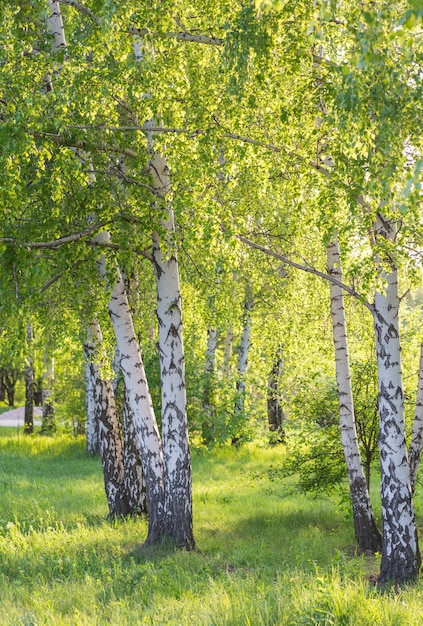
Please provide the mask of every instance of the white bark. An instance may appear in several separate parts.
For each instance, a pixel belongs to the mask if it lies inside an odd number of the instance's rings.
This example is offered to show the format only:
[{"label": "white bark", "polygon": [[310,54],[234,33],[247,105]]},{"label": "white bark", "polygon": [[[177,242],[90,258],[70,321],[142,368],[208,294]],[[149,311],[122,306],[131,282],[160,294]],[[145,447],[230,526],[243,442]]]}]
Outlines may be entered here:
[{"label": "white bark", "polygon": [[412,430],[412,434],[409,451],[410,480],[412,492],[414,493],[417,478],[417,474],[420,462],[423,443],[423,340],[421,344],[418,377],[417,395],[415,411]]},{"label": "white bark", "polygon": [[[380,551],[381,547],[381,537],[377,529],[374,519],[368,490],[362,464],[356,431],[347,338],[343,291],[340,286],[330,282],[331,310],[336,368],[336,377],[339,401],[339,411],[341,439],[345,457],[351,496],[356,539],[361,549],[373,552]],[[328,273],[342,283],[342,275],[338,242],[335,238],[329,244],[327,250]]]},{"label": "white bark", "polygon": [[52,357],[45,355],[44,362],[44,367],[42,387],[42,432],[48,432],[54,429],[54,417],[55,413],[54,402],[54,357]]},{"label": "white bark", "polygon": [[[142,464],[141,453],[138,447],[133,415],[128,401],[127,392],[123,383],[123,428],[124,444],[123,448],[124,464],[124,485],[128,506],[128,513],[132,515],[138,515],[147,512],[146,487],[145,479]],[[116,398],[118,396],[119,390],[119,383],[121,380],[121,356],[119,350],[116,348],[112,365],[115,376],[113,382],[113,390]]]},{"label": "white bark", "polygon": [[89,341],[85,345],[86,354],[91,366],[91,382],[94,408],[93,423],[98,440],[98,446],[102,463],[105,489],[109,510],[109,514],[112,518],[118,515],[127,515],[128,511],[127,501],[124,484],[123,449],[119,422],[116,407],[115,398],[111,381],[104,378],[101,372],[102,366],[100,354],[103,339],[100,326],[98,321],[92,321],[89,330]]},{"label": "white bark", "polygon": [[233,328],[232,324],[229,324],[226,334],[225,339],[224,346],[223,367],[223,371],[224,375],[228,375],[231,370],[231,361],[233,346]]},{"label": "white bark", "polygon": [[[179,272],[174,239],[174,219],[173,210],[165,204],[165,216],[161,223],[167,236],[163,242],[158,232],[153,233],[153,260],[156,272],[157,299],[158,338],[161,373],[161,389],[162,441],[164,464],[166,531],[169,537],[179,545],[189,549],[195,547],[192,525],[192,484],[186,400],[184,350],[182,331],[182,306],[179,279]],[[158,196],[164,199],[170,188],[170,181],[168,165],[164,156],[157,152],[152,155],[148,165],[153,186]],[[153,150],[152,137],[149,137],[150,150]]]},{"label": "white bark", "polygon": [[92,322],[89,327],[87,339],[84,345],[84,352],[86,360],[85,369],[86,406],[86,451],[92,456],[96,455],[99,451],[99,433],[96,406],[95,388],[96,386],[96,369],[94,361],[94,344],[96,332],[96,322]]},{"label": "white bark", "polygon": [[[116,338],[117,346],[121,356],[121,368],[127,393],[128,402],[132,412],[137,445],[141,452],[146,483],[147,497],[147,506],[149,514],[149,524],[147,544],[155,543],[163,537],[164,507],[163,457],[158,429],[139,346],[135,333],[132,317],[124,284],[119,268],[115,267],[116,278],[109,305],[109,311]],[[106,263],[103,255],[99,262],[100,274],[107,282]],[[101,243],[110,242],[110,234],[104,231],[95,238]]]},{"label": "white bark", "polygon": [[248,359],[250,347],[251,329],[251,310],[253,306],[253,301],[251,297],[247,296],[244,306],[243,325],[242,333],[239,346],[238,355],[238,361],[237,368],[238,378],[236,386],[235,415],[240,416],[244,413],[245,405],[246,382],[246,378],[248,363]]},{"label": "white bark", "polygon": [[202,429],[202,436],[205,443],[210,443],[214,439],[216,411],[213,394],[216,357],[216,352],[218,331],[215,327],[208,330],[208,336],[205,360],[202,411],[203,412]]},{"label": "white bark", "polygon": [[[389,261],[392,266],[388,269],[380,269],[380,276],[386,285],[385,289],[376,292],[374,303],[374,324],[376,336],[379,388],[380,434],[379,442],[381,465],[381,488],[383,535],[381,568],[379,581],[383,584],[388,581],[402,583],[416,578],[420,564],[420,557],[411,488],[409,466],[407,454],[405,431],[403,386],[402,381],[399,321],[398,272],[393,262]],[[377,226],[377,235],[392,241],[394,237],[393,226],[381,219]]]},{"label": "white bark", "polygon": [[215,328],[210,328],[208,331],[208,336],[206,352],[205,361],[205,374],[213,374],[215,370],[216,356],[216,351],[218,334],[218,330]]},{"label": "white bark", "polygon": [[67,47],[61,11],[59,2],[48,0],[48,6],[50,13],[47,18],[48,29],[53,39],[53,52],[59,52]]}]

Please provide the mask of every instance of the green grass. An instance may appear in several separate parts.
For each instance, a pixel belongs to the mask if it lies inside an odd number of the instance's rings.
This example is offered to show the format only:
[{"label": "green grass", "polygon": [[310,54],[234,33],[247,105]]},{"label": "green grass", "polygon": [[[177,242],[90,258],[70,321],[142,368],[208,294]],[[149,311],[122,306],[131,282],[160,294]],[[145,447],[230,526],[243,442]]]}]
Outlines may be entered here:
[{"label": "green grass", "polygon": [[147,550],[141,547],[146,534],[146,520],[108,521],[99,460],[85,456],[84,442],[61,435],[54,438],[34,436],[18,438],[15,429],[0,428],[0,624],[11,626],[137,624],[188,626],[260,625],[415,626],[423,624],[423,584],[382,593],[368,580],[378,572],[378,558],[355,555],[351,525],[337,501],[312,499],[292,493],[288,484],[258,478],[270,464],[276,465],[282,461],[283,449],[267,449],[252,445],[237,450],[193,451],[196,552],[178,551],[167,545]]}]

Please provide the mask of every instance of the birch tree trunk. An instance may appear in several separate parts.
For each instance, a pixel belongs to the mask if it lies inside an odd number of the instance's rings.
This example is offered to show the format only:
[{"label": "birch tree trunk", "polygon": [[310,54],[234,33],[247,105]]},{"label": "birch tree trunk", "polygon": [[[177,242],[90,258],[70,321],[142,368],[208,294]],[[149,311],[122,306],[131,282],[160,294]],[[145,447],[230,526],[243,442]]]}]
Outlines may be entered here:
[{"label": "birch tree trunk", "polygon": [[203,397],[202,407],[203,411],[202,432],[202,438],[205,443],[209,443],[213,441],[215,432],[216,408],[214,401],[214,381],[216,358],[216,352],[218,331],[215,327],[208,329],[208,338],[206,352],[204,374]]},{"label": "birch tree trunk", "polygon": [[42,391],[42,423],[41,432],[45,434],[53,431],[55,428],[54,417],[55,419],[54,396],[54,357],[45,356],[44,361],[44,369]]},{"label": "birch tree trunk", "polygon": [[[146,485],[142,463],[141,454],[137,444],[137,438],[134,423],[134,417],[130,406],[121,371],[121,356],[118,349],[116,349],[112,365],[115,375],[113,382],[113,390],[116,398],[122,399],[123,413],[123,433],[124,443],[123,447],[124,463],[124,486],[128,504],[128,513],[131,515],[139,515],[147,512]],[[123,384],[123,393],[118,393],[121,381]]]},{"label": "birch tree trunk", "polygon": [[24,422],[24,434],[30,434],[33,432],[34,410],[34,367],[33,350],[32,346],[33,342],[33,329],[31,324],[27,324],[26,330],[27,360],[25,370],[25,399]]},{"label": "birch tree trunk", "polygon": [[111,381],[104,378],[101,372],[102,366],[98,356],[101,350],[102,334],[98,321],[92,321],[89,330],[89,341],[85,344],[86,353],[90,366],[91,388],[93,407],[93,414],[92,418],[102,463],[105,488],[110,517],[128,514],[128,507],[124,485],[124,473],[122,440],[114,393]]},{"label": "birch tree trunk", "polygon": [[239,432],[234,434],[232,439],[232,443],[236,443],[242,435],[242,425],[245,419],[245,414],[246,376],[248,364],[248,359],[250,347],[251,327],[251,312],[253,305],[253,299],[248,293],[244,304],[243,323],[243,327],[238,352],[236,395],[235,399],[234,412],[235,424],[239,424]]},{"label": "birch tree trunk", "polygon": [[[382,585],[388,582],[401,584],[413,580],[417,577],[421,562],[410,480],[410,472],[407,453],[405,431],[403,386],[402,379],[399,322],[398,272],[394,262],[388,258],[389,269],[380,267],[380,277],[386,286],[384,290],[376,290],[374,302],[374,324],[377,350],[380,424],[380,433],[379,442],[381,465],[381,494],[383,527],[382,556],[379,581]],[[380,218],[376,227],[376,235],[390,241],[394,241],[395,235],[394,225]]]},{"label": "birch tree trunk", "polygon": [[409,447],[410,482],[412,493],[414,493],[417,477],[417,472],[419,467],[423,442],[423,340],[421,344],[418,377],[417,395],[415,411],[413,423],[411,441]]},{"label": "birch tree trunk", "polygon": [[175,228],[173,210],[165,204],[165,197],[170,187],[169,169],[166,159],[158,152],[153,152],[152,137],[149,137],[150,149],[153,153],[148,166],[153,186],[164,203],[165,217],[162,222],[166,237],[164,244],[158,232],[153,233],[153,258],[156,274],[157,296],[158,340],[161,372],[161,389],[162,441],[164,465],[166,534],[173,543],[186,549],[194,549],[195,545],[192,523],[192,483],[186,400],[184,352],[182,329],[182,306],[179,279],[179,273],[174,236]]},{"label": "birch tree trunk", "polygon": [[148,513],[147,504],[146,482],[142,465],[140,452],[137,443],[137,438],[135,429],[134,418],[127,395],[125,388],[123,403],[123,422],[124,444],[124,486],[130,515],[138,515]]},{"label": "birch tree trunk", "polygon": [[231,371],[231,361],[233,346],[233,328],[232,324],[229,324],[226,334],[224,344],[223,369],[223,375],[229,375]]},{"label": "birch tree trunk", "polygon": [[267,410],[269,429],[271,433],[277,433],[277,438],[272,440],[273,443],[282,443],[285,439],[285,433],[283,428],[284,416],[283,410],[280,402],[279,393],[280,380],[282,375],[282,371],[283,363],[281,350],[279,349],[269,377],[268,385],[267,404]]},{"label": "birch tree trunk", "polygon": [[[382,539],[375,522],[361,459],[356,430],[351,382],[343,291],[341,287],[330,282],[331,309],[338,395],[341,439],[345,457],[352,505],[355,534],[357,542],[361,550],[375,552],[380,551],[382,546]],[[328,246],[327,251],[328,274],[342,283],[342,275],[338,242],[335,238]]]},{"label": "birch tree trunk", "polygon": [[[148,533],[145,545],[153,545],[159,542],[166,533],[164,510],[164,477],[163,456],[160,438],[143,363],[139,346],[135,333],[133,322],[124,283],[119,269],[115,267],[115,282],[109,303],[109,312],[115,334],[117,346],[121,356],[121,369],[127,393],[128,403],[133,416],[133,423],[138,447],[141,453],[146,485],[146,495],[148,514]],[[98,263],[100,275],[107,281],[105,256]],[[96,237],[96,241],[110,243],[110,233],[103,232]]]},{"label": "birch tree trunk", "polygon": [[[91,336],[92,330],[89,330],[89,335],[84,345],[84,352],[86,361],[85,368],[86,407],[87,416],[86,419],[86,450],[89,455],[94,456],[99,453],[99,439],[98,424],[96,410],[96,400],[95,395],[96,379],[96,371],[94,361],[94,347]],[[93,321],[90,327],[96,323]]]}]

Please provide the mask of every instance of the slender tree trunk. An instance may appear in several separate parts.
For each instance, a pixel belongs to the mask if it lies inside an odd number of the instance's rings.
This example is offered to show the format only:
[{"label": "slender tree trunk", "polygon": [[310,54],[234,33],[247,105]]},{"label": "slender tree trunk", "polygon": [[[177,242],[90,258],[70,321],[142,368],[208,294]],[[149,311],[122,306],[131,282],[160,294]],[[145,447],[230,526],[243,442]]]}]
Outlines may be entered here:
[{"label": "slender tree trunk", "polygon": [[415,411],[412,432],[412,436],[409,449],[410,482],[412,493],[414,493],[417,477],[417,472],[419,467],[423,442],[423,340],[421,344],[418,378],[417,394]]},{"label": "slender tree trunk", "polygon": [[205,443],[209,443],[214,440],[216,413],[216,407],[214,403],[214,382],[216,358],[216,351],[218,331],[215,327],[208,330],[208,337],[205,362],[204,374],[203,397],[202,407],[203,411],[202,432],[202,437]]},{"label": "slender tree trunk", "polygon": [[41,431],[43,434],[50,433],[55,430],[55,419],[54,396],[54,358],[52,357],[46,356],[44,360],[44,369],[42,393],[42,424]]},{"label": "slender tree trunk", "polygon": [[24,431],[27,435],[33,433],[34,411],[34,377],[33,354],[33,329],[31,324],[27,324],[26,329],[27,359],[25,370],[25,400],[24,423]]},{"label": "slender tree trunk", "polygon": [[381,491],[383,530],[382,556],[379,580],[381,584],[391,582],[400,584],[413,580],[417,577],[421,562],[412,496],[405,435],[404,407],[401,364],[399,326],[398,319],[399,305],[397,272],[394,267],[389,273],[384,273],[387,291],[375,293],[374,314],[379,380],[380,437],[379,441],[381,464]]},{"label": "slender tree trunk", "polygon": [[87,339],[84,344],[85,366],[86,411],[87,413],[86,422],[86,450],[89,455],[94,456],[100,452],[98,416],[96,410],[96,401],[95,392],[97,383],[96,378],[98,373],[95,363],[95,339],[98,322],[94,321],[89,326]]},{"label": "slender tree trunk", "polygon": [[232,324],[229,324],[226,334],[224,344],[223,367],[223,371],[224,375],[229,375],[231,371],[231,360],[233,348],[233,328]]},{"label": "slender tree trunk", "polygon": [[[124,284],[120,271],[116,266],[115,273],[117,277],[109,304],[109,311],[115,334],[117,347],[121,355],[121,369],[127,393],[128,403],[133,414],[133,422],[138,446],[141,452],[143,468],[145,474],[148,517],[149,524],[146,545],[152,545],[160,542],[166,533],[164,515],[164,481],[163,456],[159,434],[140,350],[135,333],[132,317]],[[99,262],[100,275],[107,281],[105,258],[103,256]],[[110,239],[109,233],[103,232],[97,236],[96,240],[109,243]]]},{"label": "slender tree trunk", "polygon": [[98,355],[101,350],[102,340],[102,335],[99,323],[95,321],[90,323],[89,340],[86,345],[87,356],[90,364],[91,374],[92,398],[94,406],[93,421],[96,425],[99,450],[102,462],[105,488],[110,517],[128,514],[128,506],[124,483],[123,449],[120,428],[112,382],[103,377],[101,371],[102,367]]},{"label": "slender tree trunk", "polygon": [[279,349],[269,377],[268,385],[267,404],[267,411],[269,428],[270,432],[277,434],[277,439],[274,440],[274,443],[282,443],[285,439],[285,434],[283,426],[284,420],[284,415],[281,403],[280,404],[279,391],[280,381],[282,374],[283,361],[282,356],[281,349]]},{"label": "slender tree trunk", "polygon": [[253,305],[253,300],[251,296],[247,295],[244,306],[243,323],[242,333],[239,346],[238,355],[236,393],[234,411],[235,424],[239,425],[239,432],[234,434],[232,442],[235,443],[242,437],[242,426],[245,420],[245,414],[246,376],[247,372],[249,352],[250,348],[251,326],[251,312]]},{"label": "slender tree trunk", "polygon": [[[167,235],[164,244],[157,232],[153,233],[153,259],[156,272],[157,299],[158,338],[161,373],[161,391],[162,439],[164,466],[166,535],[177,545],[192,550],[195,546],[192,522],[192,483],[186,400],[184,351],[182,331],[182,306],[179,279],[179,272],[174,239],[174,219],[173,210],[165,204],[165,218],[162,224]],[[149,162],[149,169],[153,186],[163,200],[170,187],[169,171],[166,159],[160,154],[155,152]],[[153,150],[152,137],[149,137],[150,150]]]},{"label": "slender tree trunk", "polygon": [[134,419],[129,402],[127,398],[126,390],[124,391],[123,412],[124,456],[124,483],[128,506],[130,515],[138,515],[148,513],[147,504],[146,483],[142,465],[140,452],[137,445],[137,439],[135,430]]},{"label": "slender tree trunk", "polygon": [[[336,376],[338,392],[341,439],[346,462],[353,513],[356,540],[361,550],[375,552],[381,550],[382,544],[381,536],[375,522],[361,459],[356,430],[349,360],[343,292],[342,288],[330,282],[331,310],[336,368]],[[328,274],[342,282],[342,276],[339,251],[339,246],[337,240],[332,240],[327,248]]]},{"label": "slender tree trunk", "polygon": [[[137,444],[137,440],[134,423],[134,417],[130,407],[121,371],[121,356],[118,349],[116,348],[112,366],[115,374],[113,382],[113,387],[115,398],[120,400],[123,408],[123,425],[124,445],[123,449],[124,459],[124,483],[125,491],[128,503],[128,510],[130,515],[139,515],[147,512],[146,485],[142,463],[141,454]],[[118,393],[121,381],[123,384],[123,394]]]}]

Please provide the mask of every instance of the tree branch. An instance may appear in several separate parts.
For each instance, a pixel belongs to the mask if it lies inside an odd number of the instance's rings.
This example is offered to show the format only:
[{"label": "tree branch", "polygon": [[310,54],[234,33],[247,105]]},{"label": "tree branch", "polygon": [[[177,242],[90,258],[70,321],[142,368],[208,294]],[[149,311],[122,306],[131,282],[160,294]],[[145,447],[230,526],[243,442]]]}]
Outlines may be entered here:
[{"label": "tree branch", "polygon": [[97,222],[81,232],[66,236],[47,242],[25,242],[21,241],[17,238],[11,237],[0,237],[0,242],[3,243],[24,247],[30,250],[45,249],[57,249],[64,245],[78,241],[91,235],[95,231],[105,226],[111,222],[109,221]]},{"label": "tree branch", "polygon": [[119,146],[107,144],[103,142],[95,143],[87,141],[83,141],[74,139],[68,139],[56,134],[40,132],[32,132],[31,134],[35,137],[47,139],[60,146],[75,148],[92,152],[100,151],[103,152],[113,152],[124,155],[131,158],[138,158],[138,153],[128,148],[123,148]]},{"label": "tree branch", "polygon": [[248,245],[254,249],[258,250],[281,261],[287,265],[292,267],[319,277],[340,287],[352,296],[357,299],[366,306],[371,313],[373,313],[373,306],[366,300],[354,289],[330,275],[311,267],[294,262],[286,256],[276,252],[257,243],[241,235],[234,235],[238,240]]},{"label": "tree branch", "polygon": [[78,261],[73,264],[71,268],[67,268],[59,272],[55,275],[41,287],[39,291],[42,293],[45,291],[61,278],[65,273],[74,269],[89,260],[90,259],[86,258]]},{"label": "tree branch", "polygon": [[87,7],[81,3],[76,0],[57,0],[59,3],[68,5],[73,7],[81,13],[87,16],[98,24],[99,26],[102,22],[101,18],[96,15]]},{"label": "tree branch", "polygon": [[[98,241],[94,240],[90,240],[84,243],[89,246],[115,250],[116,252],[123,248],[118,244],[114,244],[110,242]],[[145,258],[153,262],[153,258],[151,254],[144,250],[137,249],[131,246],[132,251],[136,254]]]},{"label": "tree branch", "polygon": [[[161,35],[167,38],[174,38],[182,41],[191,42],[208,45],[220,46],[224,46],[224,39],[213,36],[199,35],[194,35],[188,32],[175,32],[177,33],[168,32]],[[134,26],[131,26],[129,32],[133,35],[141,37],[145,37],[147,35],[158,36],[157,34],[153,33],[146,28],[140,29]]]}]

